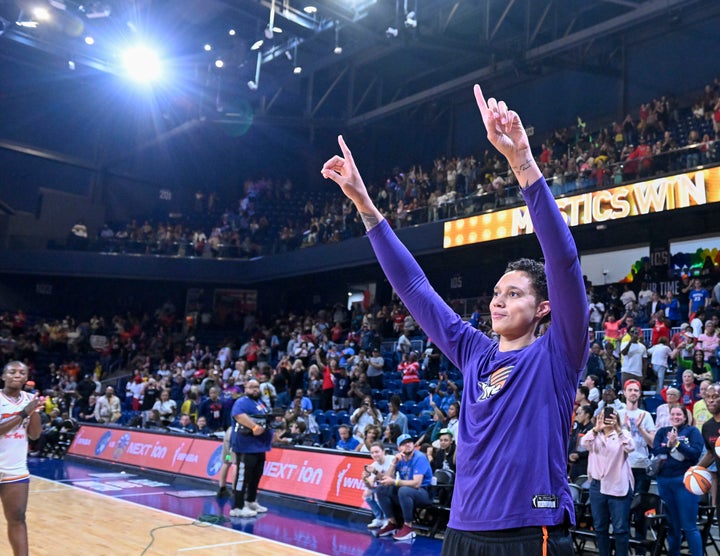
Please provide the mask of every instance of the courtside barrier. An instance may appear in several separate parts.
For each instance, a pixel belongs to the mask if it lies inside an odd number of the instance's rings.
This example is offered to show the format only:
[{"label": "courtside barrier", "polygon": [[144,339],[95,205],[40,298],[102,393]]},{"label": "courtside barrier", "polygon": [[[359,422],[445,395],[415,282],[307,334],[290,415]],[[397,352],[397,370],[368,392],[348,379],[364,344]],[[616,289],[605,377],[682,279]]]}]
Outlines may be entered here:
[{"label": "courtside barrier", "polygon": [[[179,435],[148,432],[131,429],[84,425],[78,431],[67,453],[73,456],[181,475],[206,480],[216,480],[222,464],[222,444],[219,440],[189,435]],[[364,488],[362,477],[364,466],[371,462],[369,456],[316,449],[309,447],[292,448],[274,448],[268,453],[260,488],[265,491],[328,503],[359,508],[364,506],[362,495]]]}]

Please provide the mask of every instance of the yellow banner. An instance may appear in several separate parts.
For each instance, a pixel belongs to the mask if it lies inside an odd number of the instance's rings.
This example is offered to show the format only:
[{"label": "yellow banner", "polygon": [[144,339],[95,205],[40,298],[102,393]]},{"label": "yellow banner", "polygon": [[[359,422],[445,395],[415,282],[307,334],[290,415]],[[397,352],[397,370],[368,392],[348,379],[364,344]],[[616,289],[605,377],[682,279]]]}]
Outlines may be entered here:
[{"label": "yellow banner", "polygon": [[[720,167],[707,169],[601,190],[589,192],[570,197],[555,199],[569,227],[669,211],[720,202]],[[519,236],[534,232],[527,206],[522,206],[447,222],[444,225],[444,248],[449,248]]]}]

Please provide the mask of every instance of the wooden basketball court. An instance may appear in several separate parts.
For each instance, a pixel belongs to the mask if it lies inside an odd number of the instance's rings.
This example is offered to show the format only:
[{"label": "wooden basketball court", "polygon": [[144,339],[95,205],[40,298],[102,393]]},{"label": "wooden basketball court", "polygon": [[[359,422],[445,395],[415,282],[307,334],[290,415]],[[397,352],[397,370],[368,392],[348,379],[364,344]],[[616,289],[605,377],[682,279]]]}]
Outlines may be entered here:
[{"label": "wooden basketball court", "polygon": [[[92,553],[107,556],[166,556],[170,555],[197,556],[207,555],[220,556],[298,556],[318,553],[252,535],[221,526],[198,522],[191,519],[79,488],[33,476],[30,483],[30,496],[27,515],[31,556],[71,556]],[[12,554],[3,523],[0,534],[0,554]]]}]

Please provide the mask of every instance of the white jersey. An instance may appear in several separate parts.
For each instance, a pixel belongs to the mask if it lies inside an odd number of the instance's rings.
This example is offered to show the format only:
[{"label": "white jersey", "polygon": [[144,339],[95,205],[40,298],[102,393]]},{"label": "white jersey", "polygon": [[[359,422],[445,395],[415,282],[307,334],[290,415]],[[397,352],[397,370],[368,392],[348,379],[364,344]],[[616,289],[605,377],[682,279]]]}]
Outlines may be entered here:
[{"label": "white jersey", "polygon": [[[28,442],[26,428],[27,430],[28,418],[0,437],[0,482],[11,482],[23,479],[29,476],[27,465],[27,456]],[[4,422],[18,414],[32,400],[32,395],[22,390],[20,398],[16,401],[9,398],[0,390],[0,423]]]}]

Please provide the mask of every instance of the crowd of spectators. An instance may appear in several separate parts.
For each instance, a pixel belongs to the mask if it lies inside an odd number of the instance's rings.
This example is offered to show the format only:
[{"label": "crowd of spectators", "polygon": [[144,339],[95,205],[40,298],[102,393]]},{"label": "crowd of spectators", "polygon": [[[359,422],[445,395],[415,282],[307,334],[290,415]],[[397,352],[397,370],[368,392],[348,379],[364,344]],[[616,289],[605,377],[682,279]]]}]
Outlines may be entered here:
[{"label": "crowd of spectators", "polygon": [[[432,465],[449,466],[463,384],[461,375],[425,336],[400,302],[365,308],[356,303],[350,313],[340,305],[300,315],[289,314],[265,323],[256,322],[241,334],[212,347],[199,342],[195,332],[185,333],[174,307],[165,305],[151,315],[94,316],[83,323],[72,318],[31,320],[20,310],[0,316],[0,344],[3,360],[17,359],[27,362],[32,373],[28,387],[44,392],[47,421],[54,415],[80,421],[141,427],[195,434],[224,434],[230,423],[230,411],[248,379],[258,379],[263,400],[273,408],[276,445],[314,445],[373,454],[374,445],[394,453],[410,440]],[[689,423],[699,427],[709,416],[703,409],[703,381],[718,380],[720,288],[715,276],[680,277],[677,290],[660,296],[651,286],[641,274],[634,283],[596,288],[588,284],[588,307],[591,316],[588,343],[591,354],[577,396],[575,444],[569,447],[568,476],[584,475],[577,442],[607,406],[619,413],[626,408],[625,384],[632,380],[661,397],[662,404],[651,409],[657,428],[676,405],[685,408]],[[642,106],[638,122],[631,119],[591,135],[580,120],[574,129],[559,130],[543,145],[540,160],[552,189],[562,195],[590,178],[592,187],[715,161],[719,106],[716,82],[693,108],[691,129],[685,139],[673,136],[680,123],[679,109],[671,99],[659,99]],[[179,242],[198,256],[221,256],[224,246],[233,245],[243,257],[261,254],[271,242],[274,252],[338,240],[363,233],[356,214],[341,199],[328,198],[318,213],[312,201],[305,200],[302,217],[285,222],[276,238],[271,222],[257,210],[268,199],[293,199],[292,184],[265,181],[251,184],[236,209],[219,212],[220,224],[212,227],[208,238],[200,226],[132,224],[116,232],[107,227],[99,234],[106,248],[124,250],[132,242],[156,253],[172,253]],[[497,206],[512,198],[513,185],[496,156],[437,159],[428,173],[417,166],[404,173],[398,172],[382,186],[370,187],[382,211],[400,228],[419,208],[443,219],[448,197],[478,196]],[[218,198],[197,195],[197,214],[217,214]],[[698,145],[696,133],[712,124],[713,138]],[[472,314],[472,324],[493,336],[480,314]],[[379,502],[373,525],[381,526],[387,515]],[[61,362],[44,365],[42,354],[53,353]],[[368,480],[368,498],[379,485]],[[82,222],[72,232],[82,241]],[[662,147],[670,139],[682,149]]]},{"label": "crowd of spectators", "polygon": [[[181,256],[249,258],[335,242],[363,235],[364,229],[352,205],[334,189],[323,194],[300,190],[289,180],[258,179],[244,182],[242,199],[225,201],[215,192],[196,191],[194,204],[175,218],[164,221],[146,219],[104,224],[92,241],[83,222],[76,223],[68,237],[68,248]],[[633,180],[713,163],[720,160],[720,149],[717,142],[720,126],[720,81],[719,77],[689,106],[682,106],[674,96],[655,98],[641,105],[636,116],[628,114],[622,122],[612,122],[592,130],[579,116],[575,124],[552,131],[536,152],[542,171],[556,196],[587,189],[603,188]],[[430,163],[416,164],[407,169],[394,168],[385,178],[372,180],[368,187],[375,203],[391,224],[397,228],[458,216],[464,216],[520,202],[517,185],[504,160],[493,152],[487,151],[478,155],[438,157]]]},{"label": "crowd of spectators", "polygon": [[[105,319],[97,315],[82,323],[69,316],[58,320],[28,318],[21,310],[0,316],[3,359],[25,359],[32,371],[28,388],[44,393],[46,432],[34,454],[49,448],[66,420],[143,428],[163,432],[223,436],[231,423],[230,410],[249,379],[258,379],[263,400],[273,411],[274,440],[277,446],[314,446],[372,454],[377,445],[393,459],[413,456],[403,445],[410,441],[428,461],[432,474],[440,471],[452,477],[454,448],[463,382],[461,375],[427,338],[400,302],[364,308],[357,302],[349,312],[341,304],[305,314],[289,314],[265,323],[250,318],[247,332],[213,346],[198,343],[199,329],[186,334],[173,308],[166,303],[151,315],[140,317],[129,314]],[[648,407],[657,427],[664,425],[674,406],[683,407],[689,423],[699,427],[709,417],[702,400],[708,384],[718,376],[718,333],[720,282],[715,274],[696,277],[679,277],[676,295],[661,296],[644,281],[597,288],[588,283],[588,311],[593,315],[587,344],[591,352],[577,395],[576,427],[569,449],[568,472],[570,479],[587,474],[587,460],[578,449],[580,440],[607,406],[619,414],[627,407],[626,383],[638,382],[638,405]],[[386,527],[388,499],[382,500],[381,472],[368,470],[366,498],[375,496],[373,527]],[[493,332],[477,310],[468,321],[491,336]],[[63,363],[42,367],[45,353],[58,355]],[[670,380],[657,382],[660,366]],[[651,388],[659,394],[640,395]]]}]

